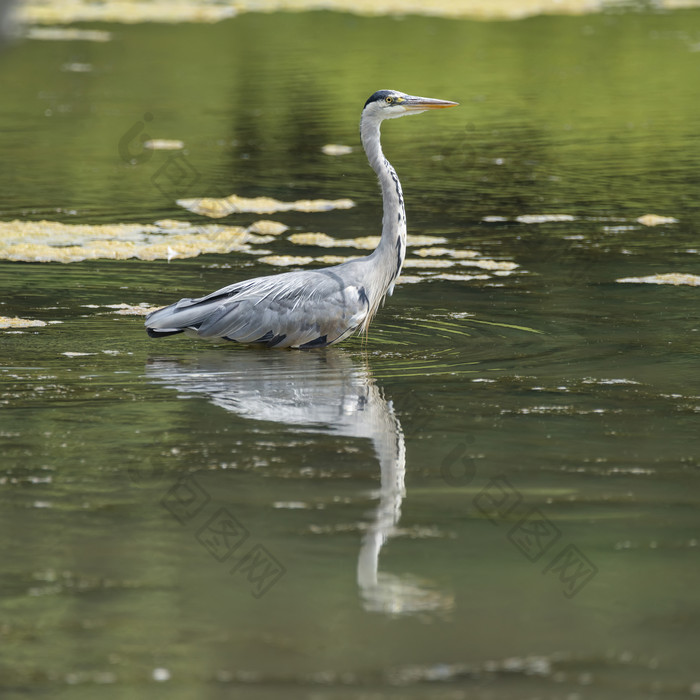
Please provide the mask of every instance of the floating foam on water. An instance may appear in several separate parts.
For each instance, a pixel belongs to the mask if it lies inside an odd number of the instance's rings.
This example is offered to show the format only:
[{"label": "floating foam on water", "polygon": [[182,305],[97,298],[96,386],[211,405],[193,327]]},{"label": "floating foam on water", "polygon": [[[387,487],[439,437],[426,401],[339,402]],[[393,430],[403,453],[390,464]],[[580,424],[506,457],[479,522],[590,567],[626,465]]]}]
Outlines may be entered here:
[{"label": "floating foam on water", "polygon": [[0,316],[0,329],[36,327],[46,326],[48,322],[36,319],[25,319],[17,317],[4,317]]},{"label": "floating foam on water", "polygon": [[[638,226],[630,225],[616,225],[614,226],[603,226],[602,228],[603,232],[613,234],[624,233],[628,231],[633,231],[638,229]],[[580,240],[585,237],[581,236],[576,238]],[[575,237],[566,237],[569,239],[573,239]]]},{"label": "floating foam on water", "polygon": [[[361,249],[372,250],[376,248],[380,240],[380,236],[367,236],[351,239],[343,239],[338,241],[339,245],[349,246]],[[443,244],[447,242],[447,238],[425,235],[408,235],[407,237],[407,246],[421,246]]]},{"label": "floating foam on water", "polygon": [[469,250],[460,250],[437,247],[430,248],[421,248],[414,251],[412,253],[421,257],[444,256],[446,255],[457,259],[478,257],[479,253],[477,251]]},{"label": "floating foam on water", "polygon": [[642,277],[636,277],[620,278],[615,281],[619,283],[636,283],[655,284],[700,286],[700,276],[683,273],[665,273]]},{"label": "floating foam on water", "polygon": [[[415,269],[430,270],[451,268],[457,265],[470,266],[492,271],[497,275],[506,276],[519,267],[516,263],[486,259],[476,260],[446,259],[429,256],[422,258],[406,258],[403,265],[404,269]],[[317,256],[269,255],[258,259],[263,263],[279,266],[303,266],[315,263],[326,265],[337,265],[357,258],[350,256],[331,255]],[[295,243],[328,247],[345,243],[355,245],[360,241],[359,247],[374,248],[380,237],[369,237],[362,239],[335,240],[325,234],[294,234],[288,239]],[[429,274],[421,276],[407,274],[398,278],[397,283],[415,283],[429,279],[439,279],[451,281],[491,280],[491,275],[461,273],[453,274]]]},{"label": "floating foam on water", "polygon": [[446,238],[442,237],[426,235],[413,235],[409,234],[407,237],[407,246],[428,246],[447,243],[448,241]]},{"label": "floating foam on water", "polygon": [[368,250],[372,250],[376,248],[380,240],[380,236],[367,236],[363,237],[359,237],[354,239],[348,239],[344,241],[347,245],[361,249]]},{"label": "floating foam on water", "polygon": [[569,222],[577,220],[575,216],[566,214],[530,214],[526,215],[520,215],[516,217],[515,221],[519,223],[528,224],[534,224],[554,222]]},{"label": "floating foam on water", "polygon": [[[635,229],[630,223],[640,224],[651,227],[666,224],[679,223],[677,218],[652,214],[646,214],[633,220],[617,217],[583,217],[584,221],[599,222],[610,222],[629,225],[604,226],[603,230],[609,233],[616,233]],[[580,221],[580,217],[567,214],[523,214],[515,217],[514,221],[523,224],[535,224]],[[482,217],[481,223],[507,223],[509,219],[503,216],[493,215]]]},{"label": "floating foam on water", "polygon": [[[124,23],[157,22],[194,22],[209,23],[218,22],[246,11],[333,10],[368,16],[403,16],[407,14],[487,20],[515,20],[542,14],[579,15],[603,11],[611,4],[609,0],[475,0],[432,0],[428,2],[413,0],[388,0],[378,3],[374,0],[267,0],[263,3],[257,0],[181,0],[174,2],[167,0],[108,0],[98,3],[87,0],[68,0],[52,3],[41,0],[26,0],[20,6],[21,17],[24,22],[50,24],[76,22],[113,22]],[[699,0],[655,0],[654,6],[657,10],[700,6]]]},{"label": "floating foam on water", "polygon": [[461,260],[457,263],[463,266],[476,267],[487,270],[512,271],[519,267],[517,263],[506,261],[498,261],[490,259],[482,259],[478,260]]},{"label": "floating foam on water", "polygon": [[357,258],[352,256],[325,255],[324,256],[315,257],[315,261],[321,263],[325,265],[335,265],[344,263]]},{"label": "floating foam on water", "polygon": [[61,70],[65,72],[69,72],[84,73],[90,72],[94,69],[91,64],[85,63],[72,62],[61,65]]},{"label": "floating foam on water", "polygon": [[[119,259],[166,260],[195,257],[202,254],[239,252],[257,255],[262,263],[278,266],[303,266],[311,264],[334,265],[346,262],[357,257],[336,255],[308,256],[278,255],[262,248],[252,248],[254,244],[269,243],[289,228],[280,222],[261,219],[247,228],[210,224],[196,226],[183,220],[163,219],[151,224],[119,224],[105,225],[65,224],[51,221],[29,222],[20,221],[0,222],[0,259],[31,262],[76,262],[93,259]],[[423,247],[416,251],[419,257],[411,257],[404,262],[407,268],[439,269],[452,267],[457,264],[477,267],[488,270],[508,271],[518,267],[516,263],[483,259],[474,260],[475,251]],[[336,239],[323,233],[297,233],[288,237],[292,243],[329,248],[340,247],[373,250],[379,242],[380,236],[370,236],[351,239]],[[444,238],[424,235],[407,236],[408,246],[427,246],[446,242]],[[150,309],[125,305],[117,313],[145,315]],[[488,279],[488,276],[460,275],[458,280]],[[402,281],[415,281],[409,276]]]},{"label": "floating foam on water", "polygon": [[[119,315],[128,315],[145,316],[149,313],[163,307],[159,306],[153,306],[144,302],[137,304],[118,303],[102,305],[92,304],[85,304],[81,305],[82,308],[99,309],[110,309],[112,313]],[[113,354],[119,354],[119,351],[113,350],[103,350],[102,353]]]},{"label": "floating foam on water", "polygon": [[666,224],[670,224],[679,223],[677,218],[664,216],[653,214],[647,214],[637,218],[636,221],[645,226],[651,227]]},{"label": "floating foam on water", "polygon": [[624,378],[601,378],[587,377],[582,380],[582,383],[587,384],[610,385],[618,385],[622,384],[631,385],[639,385],[640,382]]},{"label": "floating foam on water", "polygon": [[[112,35],[109,31],[80,29],[75,28],[54,26],[55,27],[35,27],[28,29],[25,36],[29,39],[44,40],[53,40],[74,41],[79,40],[97,42],[106,42],[112,40]],[[54,20],[54,22],[44,22],[48,24],[52,24],[56,21],[63,21],[61,20]],[[67,21],[76,21],[71,19],[66,20]]]},{"label": "floating foam on water", "polygon": [[438,279],[450,281],[461,281],[484,280],[491,279],[490,275],[484,274],[470,275],[472,274],[447,273],[441,273],[431,277],[430,279]]},{"label": "floating foam on water", "polygon": [[207,253],[227,253],[235,251],[247,253],[257,253],[250,245],[266,243],[273,239],[268,236],[259,236],[241,227],[209,224],[196,226],[178,221],[162,220],[154,224],[118,224],[104,225],[66,224],[49,221],[29,222],[16,220],[9,222],[0,222],[0,259],[30,262],[75,262],[90,259],[119,259],[138,258],[144,260],[169,259],[173,257],[188,258]]},{"label": "floating foam on water", "polygon": [[339,144],[327,144],[322,147],[322,152],[326,155],[336,156],[345,155],[352,153],[353,149],[351,146]]},{"label": "floating foam on water", "polygon": [[[352,247],[364,250],[374,250],[380,242],[380,236],[369,236],[346,239],[336,239],[324,233],[298,233],[287,237],[290,242],[301,245],[316,245],[322,247]],[[447,242],[446,239],[432,236],[407,235],[407,246],[429,245]],[[428,249],[421,249],[424,251]]]},{"label": "floating foam on water", "polygon": [[289,229],[287,225],[271,220],[260,220],[253,223],[248,229],[249,232],[261,235],[270,236],[276,236],[283,233]]},{"label": "floating foam on water", "polygon": [[457,263],[451,260],[437,259],[433,258],[429,259],[420,259],[408,258],[404,260],[404,268],[448,268],[453,266]]},{"label": "floating foam on water", "polygon": [[180,199],[176,201],[178,205],[194,213],[213,218],[219,218],[236,213],[249,213],[268,214],[286,211],[315,212],[324,212],[336,209],[348,209],[354,207],[355,203],[350,199],[325,200],[327,199],[301,200],[286,202],[267,197],[246,198],[233,194],[227,197],[219,198],[206,197],[190,199]]},{"label": "floating foam on water", "polygon": [[343,245],[343,240],[337,240],[324,233],[297,233],[287,237],[290,242],[300,245],[310,245],[322,247],[338,247]]},{"label": "floating foam on water", "polygon": [[278,255],[272,255],[259,258],[259,261],[266,264],[278,266],[307,265],[314,261],[314,257],[302,256]]},{"label": "floating foam on water", "polygon": [[146,316],[147,314],[160,308],[159,306],[153,306],[142,302],[142,303],[136,305],[123,303],[105,305],[105,308],[113,309],[115,314],[122,315],[127,315]]},{"label": "floating foam on water", "polygon": [[26,0],[20,5],[18,14],[25,23],[50,24],[76,22],[112,22],[129,24],[147,22],[174,23],[188,22],[211,23],[218,22],[236,15],[238,10],[234,3],[218,2],[212,0],[182,1],[174,2],[170,0],[131,0],[127,2],[123,0],[108,0],[98,3],[87,0],[64,0],[60,2],[47,2],[43,0]]},{"label": "floating foam on water", "polygon": [[168,139],[151,139],[143,142],[143,147],[152,150],[179,150],[184,148],[184,142],[180,140]]},{"label": "floating foam on water", "polygon": [[400,275],[396,280],[396,284],[411,284],[423,282],[425,278],[420,276],[414,275]]},{"label": "floating foam on water", "polygon": [[159,667],[152,670],[152,679],[157,682],[164,682],[170,680],[171,676],[171,673],[168,669]]}]

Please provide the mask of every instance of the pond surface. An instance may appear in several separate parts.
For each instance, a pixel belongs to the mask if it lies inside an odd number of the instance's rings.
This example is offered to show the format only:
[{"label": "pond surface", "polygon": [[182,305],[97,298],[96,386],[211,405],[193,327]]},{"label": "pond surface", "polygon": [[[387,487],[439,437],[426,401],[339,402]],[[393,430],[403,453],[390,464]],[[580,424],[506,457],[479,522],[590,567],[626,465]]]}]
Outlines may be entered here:
[{"label": "pond surface", "polygon": [[[461,102],[460,108],[384,125],[384,147],[402,179],[411,234],[443,238],[445,267],[408,269],[366,338],[309,353],[212,346],[179,337],[148,340],[138,312],[273,270],[255,251],[165,259],[88,260],[73,263],[0,261],[1,314],[47,325],[0,330],[0,504],[0,686],[3,698],[107,698],[662,698],[700,694],[699,510],[700,410],[698,290],[694,286],[617,282],[671,273],[698,275],[700,11],[623,13],[491,23],[406,17],[365,19],[334,13],[247,15],[215,25],[94,25],[111,40],[25,41],[0,55],[0,219],[71,224],[149,224],[163,219],[212,224],[174,204],[175,197],[269,196],[279,200],[352,198],[354,208],[313,213],[234,214],[216,223],[246,228],[262,217],[285,223],[291,230],[260,246],[271,254],[313,257],[338,251],[289,242],[290,233],[322,232],[339,239],[379,234],[381,211],[376,184],[359,146],[357,123],[362,103],[373,90],[388,87]],[[176,151],[142,150],[145,136],[185,142],[178,175],[161,176]],[[461,266],[455,252],[466,251],[514,269]],[[352,146],[347,155],[324,155],[328,143]],[[636,221],[649,213],[667,219],[653,227]]]}]

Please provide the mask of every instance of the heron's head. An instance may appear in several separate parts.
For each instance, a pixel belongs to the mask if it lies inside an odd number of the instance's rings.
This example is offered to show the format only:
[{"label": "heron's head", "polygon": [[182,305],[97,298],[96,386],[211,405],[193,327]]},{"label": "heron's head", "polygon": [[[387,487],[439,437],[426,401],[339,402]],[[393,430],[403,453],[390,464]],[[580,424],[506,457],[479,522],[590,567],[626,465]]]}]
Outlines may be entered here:
[{"label": "heron's head", "polygon": [[395,90],[379,90],[369,97],[363,109],[363,116],[373,117],[379,119],[395,118],[413,114],[417,114],[427,110],[457,106],[456,102],[413,96]]}]

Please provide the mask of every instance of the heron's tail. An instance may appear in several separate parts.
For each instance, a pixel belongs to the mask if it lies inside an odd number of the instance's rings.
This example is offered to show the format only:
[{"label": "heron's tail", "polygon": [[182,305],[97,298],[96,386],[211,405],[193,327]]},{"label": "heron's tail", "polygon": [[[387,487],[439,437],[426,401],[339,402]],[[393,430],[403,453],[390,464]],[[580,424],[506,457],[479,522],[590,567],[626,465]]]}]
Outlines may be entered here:
[{"label": "heron's tail", "polygon": [[197,330],[205,319],[210,315],[215,304],[203,303],[204,299],[181,299],[180,301],[150,313],[145,317],[145,324],[148,335],[154,338],[164,337],[181,333],[188,329]]},{"label": "heron's tail", "polygon": [[162,331],[148,327],[146,329],[149,336],[153,338],[159,338],[177,334],[184,332],[184,329],[167,331]]}]

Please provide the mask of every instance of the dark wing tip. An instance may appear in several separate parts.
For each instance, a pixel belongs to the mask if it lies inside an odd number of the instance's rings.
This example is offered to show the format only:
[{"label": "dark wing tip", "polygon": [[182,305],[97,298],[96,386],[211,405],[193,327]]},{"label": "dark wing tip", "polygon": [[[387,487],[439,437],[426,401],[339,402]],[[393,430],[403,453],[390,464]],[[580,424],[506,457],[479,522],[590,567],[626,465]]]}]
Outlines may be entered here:
[{"label": "dark wing tip", "polygon": [[146,330],[149,337],[156,338],[166,337],[172,335],[183,333],[185,329],[161,331],[147,327]]},{"label": "dark wing tip", "polygon": [[318,348],[328,346],[327,335],[323,335],[313,340],[303,344],[298,347],[301,349]]}]

